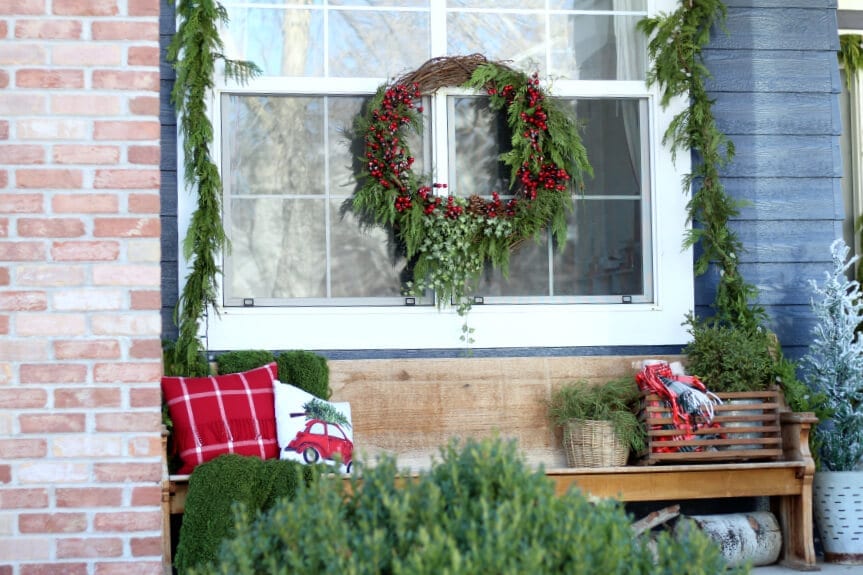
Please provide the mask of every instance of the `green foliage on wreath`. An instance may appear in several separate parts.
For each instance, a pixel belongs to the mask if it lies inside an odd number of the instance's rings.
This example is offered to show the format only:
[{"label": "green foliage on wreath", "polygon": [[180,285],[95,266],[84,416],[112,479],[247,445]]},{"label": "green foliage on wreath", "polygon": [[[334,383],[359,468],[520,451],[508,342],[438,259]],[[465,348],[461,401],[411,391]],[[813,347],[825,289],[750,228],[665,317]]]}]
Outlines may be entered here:
[{"label": "green foliage on wreath", "polygon": [[[356,119],[355,131],[364,138],[363,172],[359,176],[362,184],[353,197],[353,209],[382,226],[393,227],[404,244],[407,258],[413,265],[413,280],[406,286],[408,294],[419,295],[427,289],[435,290],[440,307],[453,301],[462,316],[470,307],[468,295],[488,262],[506,274],[512,249],[526,239],[539,238],[549,227],[561,247],[566,243],[566,211],[571,209],[573,182],[581,186],[583,174],[593,174],[576,124],[540,86],[537,74],[531,76],[477,55],[433,59],[414,72],[378,89],[365,114]],[[447,187],[443,184],[432,184],[427,177],[411,171],[414,160],[406,141],[408,133],[422,131],[420,96],[448,86],[459,86],[488,94],[492,110],[505,114],[511,134],[511,148],[500,155],[499,160],[510,168],[510,189],[502,192],[513,197],[505,202],[497,192],[488,191],[492,199],[438,195],[433,191]],[[470,70],[466,78],[452,79],[452,71]]]},{"label": "green foliage on wreath", "polygon": [[224,46],[218,32],[219,26],[228,23],[227,10],[215,0],[184,0],[177,3],[178,29],[167,50],[166,59],[177,73],[170,100],[177,110],[185,160],[184,176],[185,184],[196,191],[197,203],[183,245],[183,252],[190,268],[175,310],[175,321],[179,329],[178,338],[173,347],[172,365],[186,376],[208,375],[201,371],[204,346],[198,337],[201,322],[206,315],[208,306],[218,311],[217,292],[217,276],[221,271],[217,261],[218,254],[229,246],[222,224],[221,203],[222,185],[218,169],[212,159],[210,149],[213,142],[213,127],[208,115],[206,102],[214,87],[214,73],[218,62],[223,63],[225,76],[243,83],[261,72],[254,63],[229,59],[224,56]]},{"label": "green foliage on wreath", "polygon": [[661,90],[661,104],[666,107],[674,97],[687,97],[690,105],[674,117],[664,135],[663,143],[670,145],[673,153],[680,150],[691,151],[698,160],[684,182],[684,192],[694,189],[687,207],[689,219],[694,225],[686,234],[684,241],[685,248],[700,243],[702,251],[695,263],[695,274],[704,274],[712,264],[718,268],[720,276],[714,303],[715,321],[747,329],[756,329],[766,317],[763,308],[751,303],[758,290],[744,280],[738,269],[739,257],[743,250],[742,242],[728,225],[729,220],[738,214],[741,204],[726,193],[720,178],[720,169],[731,161],[735,152],[733,144],[717,127],[712,108],[713,102],[706,90],[705,83],[710,74],[702,59],[702,49],[709,43],[712,29],[724,26],[727,9],[721,0],[701,0],[697,2],[681,1],[677,10],[641,20],[638,24],[639,29],[649,37],[648,52],[652,62],[647,78],[650,85],[657,84]]}]

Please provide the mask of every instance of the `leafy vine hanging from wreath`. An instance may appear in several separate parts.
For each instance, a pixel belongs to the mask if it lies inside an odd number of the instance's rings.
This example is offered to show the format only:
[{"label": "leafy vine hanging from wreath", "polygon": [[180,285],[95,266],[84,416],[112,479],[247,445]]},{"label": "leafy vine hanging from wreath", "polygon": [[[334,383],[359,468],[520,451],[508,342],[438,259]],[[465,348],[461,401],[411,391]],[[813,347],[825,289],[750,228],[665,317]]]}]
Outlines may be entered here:
[{"label": "leafy vine hanging from wreath", "polygon": [[[566,241],[566,214],[571,207],[574,184],[583,189],[583,175],[593,173],[575,123],[542,88],[536,73],[529,76],[502,63],[488,61],[483,55],[437,57],[377,90],[365,114],[357,119],[355,133],[363,138],[361,185],[353,196],[353,210],[371,218],[379,225],[392,227],[404,243],[408,260],[413,264],[413,281],[408,284],[408,294],[419,295],[427,289],[435,289],[440,307],[453,300],[461,316],[470,308],[469,295],[487,262],[507,273],[511,250],[526,239],[539,237],[549,226],[561,249]],[[473,194],[470,198],[434,193],[446,187],[412,171],[414,160],[407,143],[408,131],[422,131],[422,97],[445,87],[469,88],[489,95],[492,110],[505,114],[511,134],[512,149],[500,155],[500,161],[510,168],[510,189],[504,193],[512,198],[504,202],[497,191],[489,190],[490,200]]]}]

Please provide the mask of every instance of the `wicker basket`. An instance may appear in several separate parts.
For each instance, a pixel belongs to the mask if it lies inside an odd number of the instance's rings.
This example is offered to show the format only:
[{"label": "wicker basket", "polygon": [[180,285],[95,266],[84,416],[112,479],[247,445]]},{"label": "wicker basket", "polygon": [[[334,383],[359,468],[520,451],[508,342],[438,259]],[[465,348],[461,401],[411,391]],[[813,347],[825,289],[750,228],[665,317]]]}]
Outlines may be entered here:
[{"label": "wicker basket", "polygon": [[573,419],[563,426],[563,443],[569,467],[609,467],[622,466],[626,464],[629,452],[628,445],[621,441],[615,432],[611,422],[602,420],[589,420]]}]

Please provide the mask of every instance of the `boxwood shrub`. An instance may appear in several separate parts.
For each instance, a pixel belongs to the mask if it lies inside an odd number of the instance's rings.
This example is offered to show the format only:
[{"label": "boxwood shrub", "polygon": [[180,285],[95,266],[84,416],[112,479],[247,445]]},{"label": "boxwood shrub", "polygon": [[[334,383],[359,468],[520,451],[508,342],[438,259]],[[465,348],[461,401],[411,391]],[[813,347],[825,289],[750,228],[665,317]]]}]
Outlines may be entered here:
[{"label": "boxwood shrub", "polygon": [[497,440],[468,441],[461,447],[453,443],[441,450],[441,458],[429,472],[414,479],[401,479],[393,459],[382,458],[372,467],[361,466],[350,481],[325,477],[297,488],[296,498],[278,500],[269,511],[239,510],[232,538],[223,542],[217,560],[195,573],[221,573],[226,575],[343,573],[348,574],[578,574],[590,575],[672,573],[679,575],[709,575],[748,572],[746,568],[727,570],[718,548],[697,530],[685,530],[678,536],[660,533],[653,548],[631,531],[631,519],[616,501],[592,502],[575,490],[557,497],[552,482],[541,472],[528,469],[516,452],[514,444]]},{"label": "boxwood shrub", "polygon": [[311,351],[299,350],[293,350],[280,353],[277,358],[279,380],[304,390],[322,399],[327,400],[331,394],[329,383],[329,369],[326,358]]},{"label": "boxwood shrub", "polygon": [[236,373],[250,370],[267,364],[276,360],[274,354],[266,350],[237,350],[224,353],[217,357],[218,375]]}]

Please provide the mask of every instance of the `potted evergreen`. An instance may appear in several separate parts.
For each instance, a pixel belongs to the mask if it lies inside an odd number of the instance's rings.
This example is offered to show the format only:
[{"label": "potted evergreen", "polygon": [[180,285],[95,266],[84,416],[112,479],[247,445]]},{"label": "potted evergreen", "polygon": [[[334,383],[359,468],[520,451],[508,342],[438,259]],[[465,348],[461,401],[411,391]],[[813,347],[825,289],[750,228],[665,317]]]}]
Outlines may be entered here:
[{"label": "potted evergreen", "polygon": [[635,414],[639,398],[639,392],[633,377],[616,379],[600,384],[593,385],[585,381],[567,383],[554,391],[548,405],[548,414],[553,423],[563,428],[563,442],[569,467],[608,467],[625,465],[631,450],[639,451],[645,448],[645,433]]},{"label": "potted evergreen", "polygon": [[815,394],[822,396],[829,416],[818,424],[813,432],[818,464],[813,485],[814,512],[827,562],[863,564],[863,540],[858,536],[863,520],[863,471],[860,466],[863,455],[863,339],[856,335],[863,308],[859,283],[848,279],[848,270],[858,258],[848,259],[849,249],[840,238],[831,245],[833,269],[827,273],[823,285],[810,281],[814,291],[812,306],[816,321],[812,331],[813,338],[807,353],[801,360],[804,380]]}]

